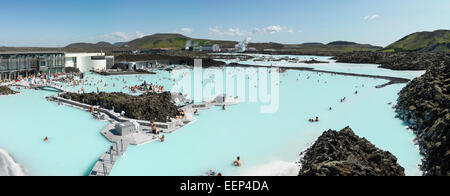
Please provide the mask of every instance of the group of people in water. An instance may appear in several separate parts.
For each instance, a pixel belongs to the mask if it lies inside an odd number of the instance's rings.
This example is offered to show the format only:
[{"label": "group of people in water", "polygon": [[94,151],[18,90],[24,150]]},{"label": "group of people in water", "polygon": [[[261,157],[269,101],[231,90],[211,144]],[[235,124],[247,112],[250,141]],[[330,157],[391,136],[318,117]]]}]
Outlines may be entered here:
[{"label": "group of people in water", "polygon": [[314,118],[316,119],[311,119],[313,118],[309,119],[309,122],[314,123],[315,122],[319,122],[319,117]]},{"label": "group of people in water", "polygon": [[[185,111],[181,108],[180,109],[179,107],[178,112],[175,119],[177,120],[182,119],[186,116],[186,115]],[[198,111],[197,109],[197,114],[195,115],[198,115]]]},{"label": "group of people in water", "polygon": [[[158,136],[160,135],[160,132],[155,123],[153,119],[151,122],[151,129],[152,133]],[[165,142],[166,137],[164,136],[166,135],[163,135],[160,137],[159,138],[161,142]]]},{"label": "group of people in water", "polygon": [[[129,89],[134,93],[141,92],[152,92],[157,93],[164,92],[165,88],[165,87],[161,85],[152,84],[147,84],[144,80],[139,78],[139,76],[137,76],[139,81],[144,81],[143,84],[139,85],[131,86],[132,87],[127,86],[127,82],[125,79],[119,80],[119,78],[115,77],[109,79],[113,81],[112,86],[116,88],[116,82],[122,82],[124,86],[122,90]],[[96,87],[97,93],[100,93],[101,89],[99,88],[101,87],[105,88],[111,85],[111,84],[106,81],[102,79],[95,81],[94,82],[95,78],[89,78],[87,77],[83,79],[80,78],[78,79],[73,78],[67,82],[68,86],[75,88],[82,86],[81,87],[81,92],[84,93],[85,91],[85,86],[92,86]]]},{"label": "group of people in water", "polygon": [[[317,117],[314,119],[312,118],[308,120],[308,121],[312,123],[317,122],[319,122],[319,117]],[[340,103],[344,103],[347,99],[345,96],[344,98],[340,99]],[[331,111],[334,109],[331,107],[329,107],[329,111]],[[356,92],[353,94],[357,95],[358,93],[358,91],[354,91]]]},{"label": "group of people in water", "polygon": [[71,73],[69,74],[61,72],[56,72],[58,73],[52,73],[46,74],[48,73],[38,74],[34,74],[26,76],[19,76],[15,79],[14,80],[6,78],[0,79],[0,83],[16,82],[25,81],[36,85],[37,81],[40,81],[48,83],[51,81],[54,81],[61,80],[61,78],[66,78],[74,75]]},{"label": "group of people in water", "polygon": [[[233,162],[233,166],[238,167],[242,167],[243,165],[243,163],[240,157],[238,156],[236,160]],[[222,176],[222,173],[217,173],[212,170],[209,170],[206,174],[209,176]]]},{"label": "group of people in water", "polygon": [[164,86],[158,85],[152,84],[154,83],[149,84],[148,85],[146,81],[144,81],[143,84],[130,87],[130,90],[135,93],[138,92],[150,92],[157,93],[164,92],[165,88]]}]

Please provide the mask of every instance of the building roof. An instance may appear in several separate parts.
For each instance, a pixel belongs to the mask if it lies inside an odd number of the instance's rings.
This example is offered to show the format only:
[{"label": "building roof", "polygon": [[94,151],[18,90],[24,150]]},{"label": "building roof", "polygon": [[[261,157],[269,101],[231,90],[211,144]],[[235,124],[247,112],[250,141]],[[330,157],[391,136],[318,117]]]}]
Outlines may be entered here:
[{"label": "building roof", "polygon": [[0,52],[0,55],[14,55],[31,54],[64,54],[67,52],[61,51],[38,51],[34,52]]},{"label": "building roof", "polygon": [[130,122],[125,122],[117,124],[117,125],[121,127],[126,127],[133,126],[134,128],[134,124]]}]

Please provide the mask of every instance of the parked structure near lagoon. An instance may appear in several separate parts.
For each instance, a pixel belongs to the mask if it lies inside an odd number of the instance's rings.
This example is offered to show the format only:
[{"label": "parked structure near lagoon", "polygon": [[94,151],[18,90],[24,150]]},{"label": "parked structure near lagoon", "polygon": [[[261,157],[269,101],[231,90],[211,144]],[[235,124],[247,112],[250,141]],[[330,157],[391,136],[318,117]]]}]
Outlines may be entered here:
[{"label": "parked structure near lagoon", "polygon": [[65,55],[65,59],[66,67],[73,67],[77,68],[82,72],[97,71],[106,70],[107,66],[107,62],[106,57],[104,53],[66,53]]},{"label": "parked structure near lagoon", "polygon": [[82,72],[86,72],[96,70],[101,70],[106,69],[107,61],[104,53],[68,53],[61,51],[41,51],[39,52],[14,52],[0,53],[0,80],[5,79],[10,79],[10,80],[19,78],[20,76],[24,77],[35,74],[47,74],[60,72],[64,72],[66,67],[76,67]]},{"label": "parked structure near lagoon", "polygon": [[0,53],[0,79],[15,79],[21,76],[28,76],[29,74],[44,73],[48,73],[61,72],[65,66],[64,52],[21,52],[17,53]]},{"label": "parked structure near lagoon", "polygon": [[221,50],[219,45],[217,44],[213,44],[215,45],[205,45],[201,47],[201,51],[207,51],[216,52],[220,52]]}]

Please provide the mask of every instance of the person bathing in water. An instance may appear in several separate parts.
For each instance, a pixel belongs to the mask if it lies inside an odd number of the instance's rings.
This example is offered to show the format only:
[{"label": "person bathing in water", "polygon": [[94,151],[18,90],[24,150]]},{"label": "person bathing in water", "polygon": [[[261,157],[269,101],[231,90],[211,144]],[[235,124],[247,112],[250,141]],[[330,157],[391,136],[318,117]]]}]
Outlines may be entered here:
[{"label": "person bathing in water", "polygon": [[314,119],[309,119],[309,122],[314,123],[315,122],[319,122],[319,117],[316,117],[314,121]]},{"label": "person bathing in water", "polygon": [[222,174],[221,173],[217,173],[212,170],[208,171],[206,174],[209,176],[222,176]]},{"label": "person bathing in water", "polygon": [[237,157],[237,159],[238,160],[234,161],[234,166],[239,167],[243,166],[242,165],[242,162],[240,158],[241,157]]}]

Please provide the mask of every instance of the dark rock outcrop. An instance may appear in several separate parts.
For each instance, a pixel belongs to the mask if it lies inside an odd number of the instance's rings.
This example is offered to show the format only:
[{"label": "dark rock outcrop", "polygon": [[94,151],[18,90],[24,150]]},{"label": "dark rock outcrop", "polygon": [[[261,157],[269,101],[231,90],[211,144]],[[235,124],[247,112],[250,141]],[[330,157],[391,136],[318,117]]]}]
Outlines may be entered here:
[{"label": "dark rock outcrop", "polygon": [[422,168],[424,175],[443,175],[450,176],[450,145],[449,141],[450,135],[450,93],[450,62],[442,62],[439,64],[429,68],[424,75],[411,81],[400,93],[397,106],[396,106],[399,117],[407,122],[417,135],[417,141],[420,147],[421,153],[426,157],[423,161]]},{"label": "dark rock outcrop", "polygon": [[339,132],[331,130],[327,131],[323,135],[319,137],[315,144],[303,153],[303,157],[301,161],[302,167],[298,176],[405,176],[404,169],[397,162],[397,158],[389,152],[378,149],[366,139],[358,137],[348,126]]},{"label": "dark rock outcrop", "polygon": [[333,55],[337,62],[344,63],[374,64],[380,64],[382,68],[397,70],[425,70],[430,67],[438,65],[442,62],[450,63],[450,53],[432,53],[410,52],[348,52]]},{"label": "dark rock outcrop", "polygon": [[[156,60],[160,61],[162,60],[166,61],[169,65],[183,65],[194,66],[194,57],[179,56],[175,56],[162,54],[145,54],[141,55],[120,55],[114,58],[118,62],[139,61],[145,61]],[[203,58],[202,61],[203,68],[224,66],[227,64],[221,61],[217,61],[210,58]],[[112,68],[114,69],[116,68],[127,69],[127,67],[123,65],[121,67],[118,65],[116,65]]]},{"label": "dark rock outcrop", "polygon": [[0,86],[0,95],[6,95],[15,94],[19,92],[17,92],[12,90],[8,87],[4,86]]},{"label": "dark rock outcrop", "polygon": [[80,70],[78,68],[74,67],[66,67],[65,70],[66,73],[80,73]]},{"label": "dark rock outcrop", "polygon": [[94,93],[79,94],[75,93],[66,93],[61,95],[63,98],[95,106],[100,106],[109,110],[114,109],[115,112],[120,113],[124,111],[126,117],[134,119],[151,121],[155,119],[159,122],[167,122],[168,118],[166,117],[174,118],[178,113],[178,107],[172,102],[171,93],[169,92],[165,92],[160,94],[154,93],[150,93],[134,96],[123,93],[104,93],[102,92],[98,94]]}]

